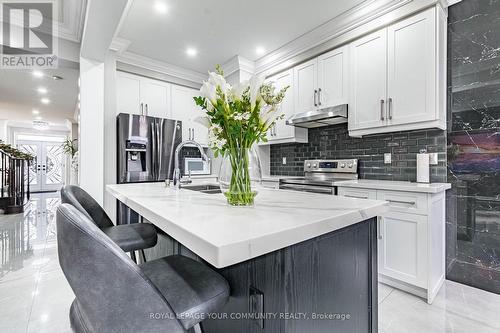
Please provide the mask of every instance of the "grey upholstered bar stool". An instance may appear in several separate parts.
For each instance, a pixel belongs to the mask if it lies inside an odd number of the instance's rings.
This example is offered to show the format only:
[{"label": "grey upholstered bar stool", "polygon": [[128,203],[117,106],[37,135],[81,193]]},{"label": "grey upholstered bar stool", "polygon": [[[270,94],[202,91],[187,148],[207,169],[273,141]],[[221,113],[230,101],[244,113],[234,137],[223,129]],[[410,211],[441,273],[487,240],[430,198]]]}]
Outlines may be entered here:
[{"label": "grey upholstered bar stool", "polygon": [[70,321],[74,332],[97,333],[158,332],[179,333],[190,332],[210,313],[217,311],[227,302],[229,295],[229,286],[224,278],[204,264],[183,256],[175,255],[153,260],[138,266],[108,237],[86,216],[70,204],[63,204],[58,207],[56,220],[59,261],[63,271],[76,297],[70,308]]},{"label": "grey upholstered bar stool", "polygon": [[135,250],[141,251],[144,261],[146,260],[143,250],[155,246],[157,242],[157,232],[154,226],[149,223],[124,224],[115,226],[104,210],[88,193],[78,186],[70,185],[66,185],[61,190],[61,197],[62,203],[67,203],[72,205],[89,218],[109,237],[121,248],[126,252],[130,252],[133,260],[135,261]]}]

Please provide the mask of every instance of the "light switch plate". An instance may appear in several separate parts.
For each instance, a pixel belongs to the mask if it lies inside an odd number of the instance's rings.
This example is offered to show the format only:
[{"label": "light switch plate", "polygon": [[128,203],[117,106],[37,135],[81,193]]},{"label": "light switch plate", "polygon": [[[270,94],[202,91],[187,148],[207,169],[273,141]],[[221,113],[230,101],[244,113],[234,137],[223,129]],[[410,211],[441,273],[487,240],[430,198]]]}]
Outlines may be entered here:
[{"label": "light switch plate", "polygon": [[438,153],[429,153],[429,164],[432,165],[438,165]]},{"label": "light switch plate", "polygon": [[287,160],[286,157],[283,157],[282,160],[282,164],[285,165],[287,164]]},{"label": "light switch plate", "polygon": [[391,153],[385,153],[384,156],[384,164],[391,164],[392,162],[392,158]]}]

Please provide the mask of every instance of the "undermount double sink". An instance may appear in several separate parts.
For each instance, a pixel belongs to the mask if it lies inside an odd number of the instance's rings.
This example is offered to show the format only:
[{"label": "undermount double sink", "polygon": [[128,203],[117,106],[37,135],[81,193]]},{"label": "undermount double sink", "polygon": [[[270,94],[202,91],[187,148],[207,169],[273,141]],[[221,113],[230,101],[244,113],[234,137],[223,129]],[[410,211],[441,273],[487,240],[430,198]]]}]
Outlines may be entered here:
[{"label": "undermount double sink", "polygon": [[181,186],[181,189],[184,189],[209,194],[217,194],[222,193],[219,186],[218,185],[208,184],[204,184],[202,185],[189,185]]}]

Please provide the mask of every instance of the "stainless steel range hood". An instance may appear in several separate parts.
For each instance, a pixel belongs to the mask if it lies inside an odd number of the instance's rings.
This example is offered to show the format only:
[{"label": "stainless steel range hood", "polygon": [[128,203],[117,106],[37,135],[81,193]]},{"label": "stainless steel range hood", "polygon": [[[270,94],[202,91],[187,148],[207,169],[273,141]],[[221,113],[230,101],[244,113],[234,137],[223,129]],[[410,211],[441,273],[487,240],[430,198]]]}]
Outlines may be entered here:
[{"label": "stainless steel range hood", "polygon": [[294,115],[286,121],[287,125],[304,128],[314,128],[326,126],[343,123],[347,123],[347,111],[348,105],[346,104],[339,105],[319,110],[302,113],[299,113]]}]

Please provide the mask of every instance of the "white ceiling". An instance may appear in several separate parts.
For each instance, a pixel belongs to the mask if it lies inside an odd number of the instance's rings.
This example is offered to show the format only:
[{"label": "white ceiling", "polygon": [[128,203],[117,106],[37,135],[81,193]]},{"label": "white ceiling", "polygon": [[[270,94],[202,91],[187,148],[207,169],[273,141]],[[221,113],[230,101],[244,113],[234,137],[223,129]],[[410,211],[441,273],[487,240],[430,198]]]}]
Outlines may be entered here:
[{"label": "white ceiling", "polygon": [[[264,55],[256,54],[256,47],[263,47],[267,54],[367,0],[316,0],[312,1],[296,0],[238,0],[134,0],[126,17],[122,24],[118,37],[130,41],[127,51],[178,66],[204,73],[213,68],[215,64],[223,63],[235,55],[239,55],[250,60],[256,60]],[[156,1],[162,1],[169,7],[166,14],[157,13],[154,8]],[[198,52],[196,57],[190,58],[185,54],[188,47],[196,48]]]},{"label": "white ceiling", "polygon": [[[78,83],[79,71],[77,67],[73,68],[61,68],[54,70],[42,70],[45,76],[41,78],[37,78],[33,76],[32,71],[20,70],[0,70],[0,119],[6,119],[13,122],[32,122],[36,116],[32,114],[32,109],[38,109],[43,120],[57,126],[66,125],[66,119],[73,120],[78,98]],[[44,87],[48,91],[46,95],[42,95],[37,92],[38,87]],[[46,97],[50,99],[51,103],[47,105],[43,105],[40,101],[42,97]],[[50,77],[54,75],[62,76],[63,80],[55,81]]]},{"label": "white ceiling", "polygon": [[[66,126],[66,120],[74,121],[75,110],[77,105],[78,89],[78,79],[79,75],[78,64],[60,59],[59,64],[59,69],[53,70],[42,70],[45,76],[41,78],[36,78],[32,75],[32,71],[18,70],[0,70],[0,119],[6,119],[13,124],[30,126],[36,115],[32,114],[32,109],[39,109],[42,120],[47,121],[54,126]],[[85,11],[87,0],[55,0],[58,14],[57,19],[59,37],[73,42],[80,43]],[[37,87],[45,87],[49,92],[44,96],[37,92]],[[44,105],[39,101],[43,97],[48,97],[52,102],[48,105]],[[60,81],[55,81],[51,78],[54,74],[64,78]]]}]

